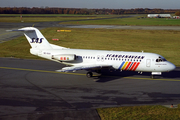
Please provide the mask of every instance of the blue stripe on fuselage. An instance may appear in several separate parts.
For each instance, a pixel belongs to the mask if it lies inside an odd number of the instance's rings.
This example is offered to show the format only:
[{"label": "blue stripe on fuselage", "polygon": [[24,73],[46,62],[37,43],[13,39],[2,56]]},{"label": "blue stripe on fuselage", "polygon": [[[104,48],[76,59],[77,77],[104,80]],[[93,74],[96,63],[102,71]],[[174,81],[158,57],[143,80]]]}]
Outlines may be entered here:
[{"label": "blue stripe on fuselage", "polygon": [[120,70],[122,68],[125,63],[126,62],[122,62],[122,63],[119,68]]}]

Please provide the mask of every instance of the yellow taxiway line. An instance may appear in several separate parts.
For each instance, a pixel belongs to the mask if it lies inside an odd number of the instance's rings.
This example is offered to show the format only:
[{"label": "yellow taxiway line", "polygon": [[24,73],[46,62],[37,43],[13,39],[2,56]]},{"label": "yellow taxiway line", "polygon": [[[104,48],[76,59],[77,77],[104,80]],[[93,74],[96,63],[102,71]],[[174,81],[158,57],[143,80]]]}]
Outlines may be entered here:
[{"label": "yellow taxiway line", "polygon": [[84,75],[86,74],[74,73],[61,72],[51,71],[40,70],[28,69],[19,68],[5,67],[0,67],[2,69],[8,69],[17,70],[26,71],[39,72],[53,73],[69,74],[80,75]]},{"label": "yellow taxiway line", "polygon": [[[85,76],[85,74],[78,73],[74,73],[62,72],[51,71],[39,70],[29,69],[19,68],[5,67],[0,67],[0,69],[7,69],[16,70],[27,71],[38,72],[53,73],[69,74],[74,75],[81,75]],[[132,79],[136,79],[145,80],[149,80],[164,81],[179,81],[180,83],[180,80],[174,79],[156,79],[146,78],[132,77],[123,77],[121,78]],[[106,77],[117,77],[118,79],[118,76],[103,76]]]}]

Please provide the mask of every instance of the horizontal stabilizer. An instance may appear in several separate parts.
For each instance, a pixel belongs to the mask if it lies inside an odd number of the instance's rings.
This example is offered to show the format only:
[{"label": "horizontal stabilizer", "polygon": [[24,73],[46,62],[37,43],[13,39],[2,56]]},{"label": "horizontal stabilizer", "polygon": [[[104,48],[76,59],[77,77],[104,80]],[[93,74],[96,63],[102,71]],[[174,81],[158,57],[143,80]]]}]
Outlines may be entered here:
[{"label": "horizontal stabilizer", "polygon": [[13,30],[5,30],[8,32],[16,31],[25,32],[38,30],[36,28],[32,27],[24,27],[26,28],[22,28]]}]

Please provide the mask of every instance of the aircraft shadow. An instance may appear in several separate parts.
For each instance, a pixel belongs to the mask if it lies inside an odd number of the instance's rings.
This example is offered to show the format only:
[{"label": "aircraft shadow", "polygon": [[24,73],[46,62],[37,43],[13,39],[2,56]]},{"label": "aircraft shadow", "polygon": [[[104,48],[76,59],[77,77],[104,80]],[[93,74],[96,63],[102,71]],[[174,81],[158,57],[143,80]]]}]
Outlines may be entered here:
[{"label": "aircraft shadow", "polygon": [[[101,71],[101,75],[94,77],[95,80],[96,78],[96,82],[106,82],[122,78],[127,77],[135,77],[139,78],[137,77],[146,78],[151,78],[151,73],[149,72],[144,72],[141,74],[137,73],[139,72],[129,71],[109,71],[108,69],[104,69]],[[158,76],[155,76],[154,79],[163,79],[161,78],[168,79],[177,79],[179,78],[180,80],[180,68],[176,68],[174,71],[168,72],[163,72],[162,75]]]}]

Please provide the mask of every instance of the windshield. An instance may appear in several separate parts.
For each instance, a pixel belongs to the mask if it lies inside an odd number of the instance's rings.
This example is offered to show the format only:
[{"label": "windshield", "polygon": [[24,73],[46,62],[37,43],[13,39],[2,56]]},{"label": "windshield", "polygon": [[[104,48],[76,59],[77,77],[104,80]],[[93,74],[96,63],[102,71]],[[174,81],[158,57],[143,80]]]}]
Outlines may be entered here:
[{"label": "windshield", "polygon": [[156,62],[161,62],[168,61],[166,59],[160,56],[158,57],[160,58],[156,59]]}]

